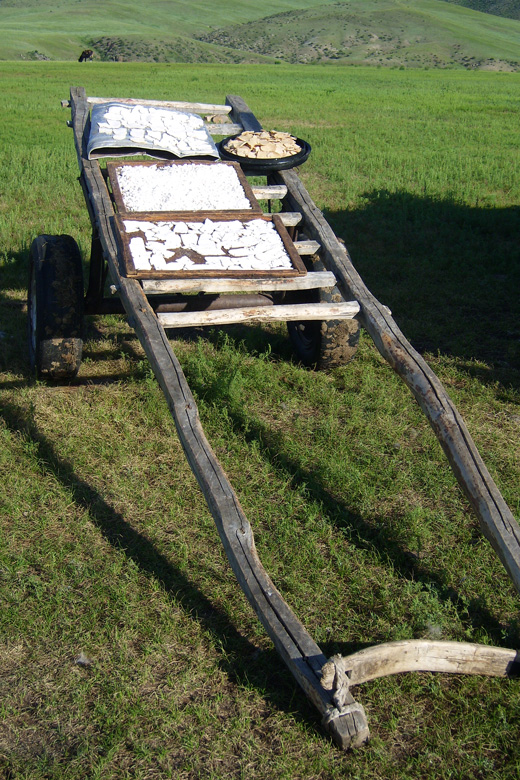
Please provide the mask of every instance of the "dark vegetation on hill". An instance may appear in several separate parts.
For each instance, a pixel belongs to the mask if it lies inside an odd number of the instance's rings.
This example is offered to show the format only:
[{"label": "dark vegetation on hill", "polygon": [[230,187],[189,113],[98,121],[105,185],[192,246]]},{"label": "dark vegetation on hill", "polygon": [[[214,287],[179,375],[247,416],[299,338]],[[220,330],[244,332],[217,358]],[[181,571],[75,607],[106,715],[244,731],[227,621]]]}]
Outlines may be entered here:
[{"label": "dark vegetation on hill", "polygon": [[519,0],[443,0],[446,2],[453,3],[477,11],[494,15],[520,20],[520,4]]},{"label": "dark vegetation on hill", "polygon": [[221,29],[200,36],[198,40],[237,50],[244,50],[296,64],[333,61],[341,63],[402,67],[463,67],[467,69],[520,70],[520,51],[518,58],[491,55],[490,49],[486,45],[486,31],[481,31],[482,39],[477,41],[471,35],[465,40],[447,24],[435,24],[427,12],[422,13],[421,5],[394,7],[390,4],[354,4],[350,2],[337,2],[304,10],[283,12],[260,20]]},{"label": "dark vegetation on hill", "polygon": [[216,46],[185,37],[171,38],[167,40],[150,40],[139,38],[105,36],[90,39],[88,44],[96,52],[96,58],[105,61],[179,62],[186,63],[249,63],[270,61],[268,57],[245,51],[238,52],[223,46]]}]

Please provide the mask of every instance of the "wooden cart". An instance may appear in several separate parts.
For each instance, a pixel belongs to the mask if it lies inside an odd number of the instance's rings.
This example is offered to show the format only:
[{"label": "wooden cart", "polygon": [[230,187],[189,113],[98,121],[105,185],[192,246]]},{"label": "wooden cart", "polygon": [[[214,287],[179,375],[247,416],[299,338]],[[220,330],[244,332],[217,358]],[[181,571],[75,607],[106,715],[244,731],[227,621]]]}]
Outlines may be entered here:
[{"label": "wooden cart", "polygon": [[[520,591],[520,530],[481,459],[461,417],[434,373],[399,331],[388,309],[373,297],[354,268],[344,245],[338,240],[293,169],[270,173],[264,186],[252,188],[254,196],[268,203],[279,199],[282,209],[276,220],[289,232],[291,247],[305,263],[304,272],[287,276],[272,274],[227,276],[179,275],[175,278],[132,278],[125,263],[114,199],[98,161],[87,158],[91,106],[115,98],[87,98],[84,88],[72,88],[69,105],[82,186],[93,229],[88,289],[84,296],[80,253],[72,237],[39,235],[31,247],[31,272],[28,297],[30,350],[34,366],[41,376],[68,379],[76,374],[81,360],[81,321],[83,314],[124,312],[138,336],[166,398],[185,454],[202,490],[237,580],[287,666],[322,716],[324,726],[342,748],[356,747],[368,740],[369,732],[364,708],[353,698],[350,687],[386,674],[415,670],[455,672],[503,676],[519,673],[520,655],[513,650],[451,642],[405,641],[372,647],[350,656],[327,659],[275,587],[258,558],[251,529],[233,489],[202,430],[196,404],[164,328],[250,321],[288,320],[296,353],[309,365],[350,359],[355,351],[360,322],[381,353],[408,386],[431,424],[458,480],[478,516],[482,530],[498,554],[515,585]],[[207,125],[216,136],[261,129],[260,123],[240,97],[228,96],[224,105],[150,101],[117,100],[121,102],[164,106],[220,119]],[[108,273],[115,296],[104,297]]]}]

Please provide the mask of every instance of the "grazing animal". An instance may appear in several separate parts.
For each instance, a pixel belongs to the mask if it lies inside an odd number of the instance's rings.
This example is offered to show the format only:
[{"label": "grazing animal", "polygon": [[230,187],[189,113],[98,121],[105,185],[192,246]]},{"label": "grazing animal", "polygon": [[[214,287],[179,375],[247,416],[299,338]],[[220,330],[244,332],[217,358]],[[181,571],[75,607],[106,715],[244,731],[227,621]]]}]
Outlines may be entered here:
[{"label": "grazing animal", "polygon": [[81,62],[94,59],[93,58],[93,51],[89,49],[85,49],[81,54],[78,60],[80,62]]}]

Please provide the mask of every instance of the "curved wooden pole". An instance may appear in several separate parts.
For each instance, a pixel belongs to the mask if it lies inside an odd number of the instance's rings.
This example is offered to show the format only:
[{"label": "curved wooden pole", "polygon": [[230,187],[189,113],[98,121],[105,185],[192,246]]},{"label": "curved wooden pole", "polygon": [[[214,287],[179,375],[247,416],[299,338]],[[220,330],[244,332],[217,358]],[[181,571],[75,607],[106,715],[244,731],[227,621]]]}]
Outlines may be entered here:
[{"label": "curved wooden pole", "polygon": [[288,668],[321,715],[325,726],[336,743],[344,749],[361,745],[368,739],[369,732],[364,709],[349,695],[340,711],[331,696],[321,685],[321,670],[327,659],[278,591],[264,569],[256,552],[252,529],[240,505],[238,498],[204,434],[195,400],[165,333],[139,283],[122,275],[122,258],[118,243],[113,207],[98,162],[87,160],[86,148],[89,126],[89,109],[84,89],[74,87],[71,91],[72,121],[78,158],[92,221],[98,233],[113,281],[117,284],[130,325],[134,328],[165,396],[187,459],[201,489],[214,520],[231,567],[242,589]]},{"label": "curved wooden pole", "polygon": [[342,663],[348,676],[350,685],[357,685],[384,676],[406,672],[421,671],[506,677],[520,675],[520,651],[493,647],[485,645],[447,641],[408,640],[387,643],[367,648],[351,655],[342,657]]},{"label": "curved wooden pole", "polygon": [[458,481],[478,517],[481,529],[502,561],[518,592],[520,592],[520,528],[487,469],[460,414],[439,379],[425,361],[407,340],[393,319],[388,309],[373,296],[354,267],[346,249],[337,238],[294,171],[288,170],[274,175],[273,179],[285,183],[289,191],[285,201],[288,208],[302,212],[305,232],[322,246],[321,257],[326,268],[335,274],[338,286],[347,300],[355,298],[361,306],[360,320],[381,354],[409,388],[429,421],[444,451]]},{"label": "curved wooden pole", "polygon": [[[372,338],[378,350],[409,388],[428,419],[446,455],[459,484],[469,500],[479,520],[481,529],[497,553],[519,593],[520,591],[520,528],[488,471],[471,437],[461,416],[437,376],[407,340],[394,321],[388,308],[380,303],[368,289],[353,264],[346,248],[337,238],[321,211],[317,208],[294,169],[271,174],[269,181],[287,186],[284,209],[301,212],[303,228],[308,237],[319,242],[321,249],[320,256],[326,268],[335,274],[338,286],[346,300],[356,299],[361,307],[359,319]],[[233,107],[231,116],[248,130],[258,131],[263,128],[245,102],[239,96],[227,96],[225,101]]]}]

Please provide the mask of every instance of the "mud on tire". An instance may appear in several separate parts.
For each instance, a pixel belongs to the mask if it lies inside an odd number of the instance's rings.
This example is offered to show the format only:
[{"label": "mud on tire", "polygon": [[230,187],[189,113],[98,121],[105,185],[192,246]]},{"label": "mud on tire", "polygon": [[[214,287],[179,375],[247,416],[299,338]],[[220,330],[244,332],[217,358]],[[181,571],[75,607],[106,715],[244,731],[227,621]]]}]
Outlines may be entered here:
[{"label": "mud on tire", "polygon": [[83,342],[83,275],[81,255],[74,239],[67,235],[40,235],[33,242],[30,249],[28,294],[27,298],[29,355],[31,367],[39,378],[64,381],[74,378],[80,368]]},{"label": "mud on tire", "polygon": [[[296,357],[305,365],[324,370],[331,369],[348,363],[355,356],[358,346],[360,335],[360,327],[358,321],[354,319],[347,320],[287,322],[289,334]],[[344,299],[338,288],[334,286],[332,290],[324,289],[316,290],[313,302],[325,302],[329,303],[340,302]],[[326,270],[320,260],[313,263],[313,270],[319,271]]]}]

